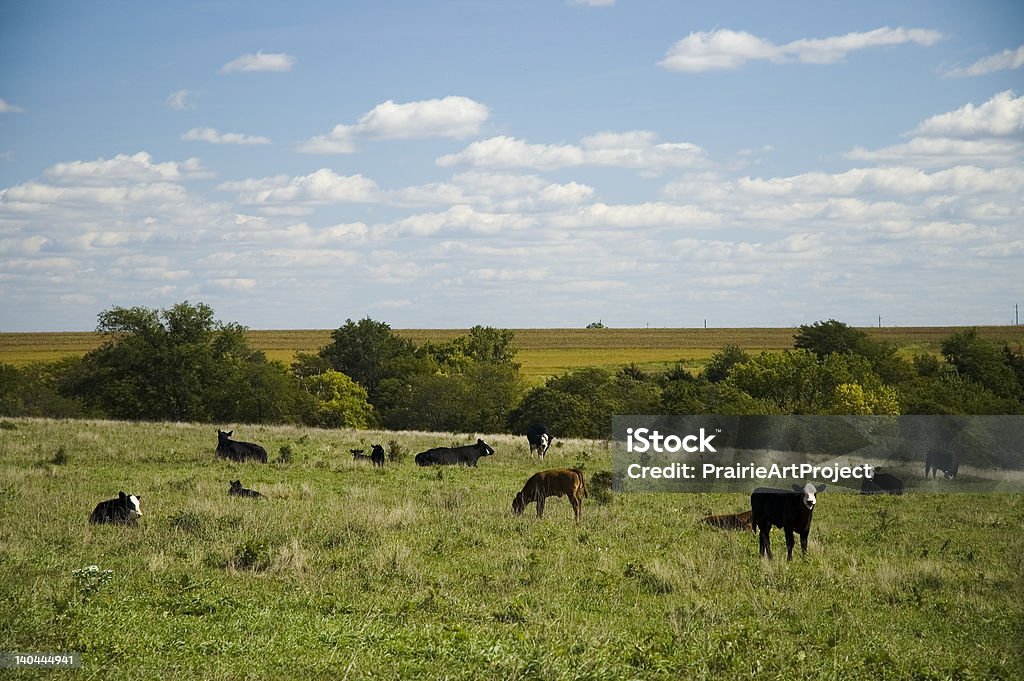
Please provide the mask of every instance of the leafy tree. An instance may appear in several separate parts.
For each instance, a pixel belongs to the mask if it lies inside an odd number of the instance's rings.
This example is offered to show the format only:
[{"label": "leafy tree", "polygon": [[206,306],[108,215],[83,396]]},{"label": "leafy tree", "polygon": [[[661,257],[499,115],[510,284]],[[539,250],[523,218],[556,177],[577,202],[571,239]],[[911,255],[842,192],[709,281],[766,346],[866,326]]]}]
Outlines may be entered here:
[{"label": "leafy tree", "polygon": [[352,378],[368,391],[371,403],[378,404],[378,387],[383,380],[391,378],[401,378],[426,369],[416,355],[416,348],[413,342],[394,333],[386,323],[375,321],[367,317],[358,322],[348,321],[332,333],[332,343],[320,350],[320,356],[328,361],[331,368]]},{"label": "leafy tree", "polygon": [[420,353],[430,357],[441,367],[448,370],[463,368],[475,362],[507,365],[516,369],[520,366],[515,360],[518,350],[514,342],[514,331],[476,325],[471,328],[467,335],[460,336],[443,343],[425,343],[420,349]]},{"label": "leafy tree", "polygon": [[66,377],[80,361],[78,358],[68,358],[52,362],[35,362],[19,368],[9,364],[0,363],[0,416],[18,416],[72,418],[94,415],[89,413],[80,401],[66,396],[61,392]]},{"label": "leafy tree", "polygon": [[246,346],[243,326],[216,322],[212,308],[204,304],[191,305],[186,301],[161,311],[139,307],[129,308],[115,307],[100,313],[97,330],[107,338],[100,347],[86,354],[67,382],[67,392],[82,399],[88,407],[113,418],[155,420],[208,421],[215,420],[280,421],[293,417],[294,390],[285,367],[279,363],[268,363],[262,353],[253,352]]},{"label": "leafy tree", "polygon": [[756,399],[739,389],[726,383],[711,383],[704,380],[698,381],[678,381],[667,384],[662,393],[659,413],[685,415],[689,414],[734,415],[763,415],[779,413],[778,408],[763,400]]},{"label": "leafy tree", "polygon": [[308,397],[303,409],[303,421],[310,425],[326,428],[368,428],[377,424],[377,418],[372,406],[368,403],[366,390],[347,376],[330,368],[321,373],[310,375],[300,379],[300,388]]},{"label": "leafy tree", "polygon": [[713,354],[704,368],[703,375],[709,382],[716,383],[724,381],[734,366],[750,361],[750,356],[746,351],[735,345],[728,345]]},{"label": "leafy tree", "polygon": [[896,388],[901,414],[932,415],[989,415],[1020,414],[1024,413],[1024,406],[1019,401],[1000,397],[980,384],[955,374],[933,377],[920,377],[912,381],[902,383]]},{"label": "leafy tree", "polygon": [[1014,354],[994,341],[987,340],[979,337],[976,329],[971,328],[951,335],[942,343],[941,350],[946,359],[956,370],[959,375],[981,385],[999,397],[1020,400],[1024,392],[1024,387],[1018,379],[1018,369],[1015,363]]},{"label": "leafy tree", "polygon": [[823,322],[816,322],[811,325],[802,325],[795,337],[794,348],[812,351],[822,361],[830,354],[854,354],[868,359],[874,372],[886,383],[893,384],[913,378],[914,370],[910,363],[899,356],[897,346],[873,340],[865,332],[851,327],[834,319]]}]

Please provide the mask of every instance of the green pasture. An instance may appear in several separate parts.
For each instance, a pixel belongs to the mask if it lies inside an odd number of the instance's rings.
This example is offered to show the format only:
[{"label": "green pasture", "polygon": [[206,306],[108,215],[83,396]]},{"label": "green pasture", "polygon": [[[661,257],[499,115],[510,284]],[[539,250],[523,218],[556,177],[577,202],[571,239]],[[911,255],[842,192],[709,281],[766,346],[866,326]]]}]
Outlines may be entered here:
[{"label": "green pasture", "polygon": [[[5,419],[0,431],[0,651],[80,651],[84,666],[68,678],[253,679],[305,678],[346,679],[1024,679],[1024,583],[1020,572],[1024,495],[950,495],[950,481],[935,481],[936,493],[878,498],[832,490],[820,495],[807,556],[769,562],[759,558],[752,533],[714,530],[699,522],[705,514],[742,511],[749,503],[745,494],[627,494],[599,503],[590,476],[611,466],[605,442],[557,440],[544,464],[529,456],[524,437],[483,435],[497,451],[475,468],[418,468],[411,456],[429,446],[476,441],[477,434],[390,433],[224,424],[239,439],[261,442],[272,455],[269,465],[217,461],[215,425]],[[511,516],[510,501],[529,475],[543,467],[583,466],[592,489],[577,527],[566,499],[550,500],[544,518]],[[87,525],[92,507],[121,490],[141,495],[143,516],[136,528]],[[380,469],[353,462],[348,450],[377,442],[401,449],[400,460]],[[266,502],[230,498],[226,488],[234,478],[270,497]],[[785,554],[782,533],[772,532],[776,554]],[[41,672],[5,673],[9,678],[40,678]]]}]

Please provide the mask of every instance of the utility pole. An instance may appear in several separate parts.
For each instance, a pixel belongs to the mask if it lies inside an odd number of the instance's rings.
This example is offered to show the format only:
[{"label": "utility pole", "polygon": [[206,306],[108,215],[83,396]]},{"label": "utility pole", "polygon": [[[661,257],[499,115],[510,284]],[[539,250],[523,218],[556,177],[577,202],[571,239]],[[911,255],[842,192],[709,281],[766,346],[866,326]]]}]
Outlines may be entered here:
[{"label": "utility pole", "polygon": [[881,328],[882,325],[881,320],[881,315],[879,315],[878,318],[878,328]]}]

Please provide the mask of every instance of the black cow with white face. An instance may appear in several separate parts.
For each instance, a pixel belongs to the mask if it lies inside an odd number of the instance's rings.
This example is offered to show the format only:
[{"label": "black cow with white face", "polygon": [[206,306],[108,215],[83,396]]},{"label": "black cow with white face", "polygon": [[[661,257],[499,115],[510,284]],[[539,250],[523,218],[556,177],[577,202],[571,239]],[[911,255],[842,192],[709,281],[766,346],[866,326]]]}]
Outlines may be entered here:
[{"label": "black cow with white face", "polygon": [[483,440],[478,439],[476,444],[453,448],[445,447],[434,448],[417,454],[415,458],[416,463],[421,466],[440,465],[456,465],[476,467],[478,459],[484,456],[490,456],[494,455],[494,449],[488,445]]},{"label": "black cow with white face", "polygon": [[800,535],[802,553],[806,554],[807,544],[813,513],[816,506],[816,494],[825,491],[826,485],[816,486],[811,482],[802,487],[794,484],[791,491],[768,488],[759,488],[754,490],[751,496],[751,522],[759,531],[760,555],[772,559],[769,535],[772,526],[782,528],[785,532],[787,548],[787,559],[791,560],[795,542],[794,531]]},{"label": "black cow with white face", "polygon": [[140,505],[141,496],[133,495],[128,495],[121,490],[117,498],[100,502],[89,517],[89,524],[117,524],[133,526],[137,525],[137,518],[142,516]]}]

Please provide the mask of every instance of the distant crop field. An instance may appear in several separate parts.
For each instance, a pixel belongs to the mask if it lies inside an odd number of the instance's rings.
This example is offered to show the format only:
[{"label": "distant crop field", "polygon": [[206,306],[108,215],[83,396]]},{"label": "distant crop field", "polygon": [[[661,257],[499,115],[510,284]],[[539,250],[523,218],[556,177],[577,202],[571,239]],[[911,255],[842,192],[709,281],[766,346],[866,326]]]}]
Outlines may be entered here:
[{"label": "distant crop field", "polygon": [[[726,328],[722,329],[516,329],[515,338],[520,350],[518,359],[528,380],[535,383],[572,369],[591,366],[613,368],[634,362],[647,370],[661,370],[678,362],[697,372],[712,354],[726,345],[736,345],[753,352],[791,348],[796,330],[791,328]],[[103,336],[93,332],[58,332],[54,333],[0,333],[0,362],[22,365],[34,361],[49,361],[72,355],[82,355],[100,344]],[[331,342],[331,330],[249,330],[248,336],[251,347],[265,352],[270,359],[291,363],[298,352],[314,353]],[[906,355],[924,352],[937,353],[943,339],[961,328],[957,327],[888,328],[863,328],[871,337],[897,344]],[[397,329],[396,333],[417,342],[449,340],[466,333],[468,329]],[[1016,346],[1024,345],[1024,326],[976,327],[981,336]]]},{"label": "distant crop field", "polygon": [[[747,494],[621,494],[599,504],[592,476],[611,465],[606,442],[557,439],[544,463],[529,455],[524,437],[480,435],[497,450],[474,468],[419,468],[411,455],[434,445],[473,442],[478,434],[398,433],[258,426],[4,419],[0,429],[0,650],[81,652],[83,678],[237,679],[241,678],[650,679],[1024,679],[1021,651],[1024,593],[1019,564],[1024,547],[1024,494],[949,495],[950,481],[936,480],[934,494],[866,497],[834,487],[819,496],[807,556],[769,562],[759,558],[753,533],[711,529],[700,518],[750,508]],[[577,527],[567,499],[549,499],[544,518],[511,515],[510,502],[528,476],[541,468],[581,465],[591,489]],[[140,495],[143,515],[136,528],[87,524],[95,504],[121,491]],[[218,425],[267,447],[271,464],[233,463],[214,458]],[[402,459],[377,469],[353,461],[348,449],[378,442],[405,450]],[[228,482],[235,479],[269,497],[261,502],[227,496]],[[777,556],[785,554],[782,532],[771,533]],[[38,672],[7,673],[10,678],[38,678]]]}]

